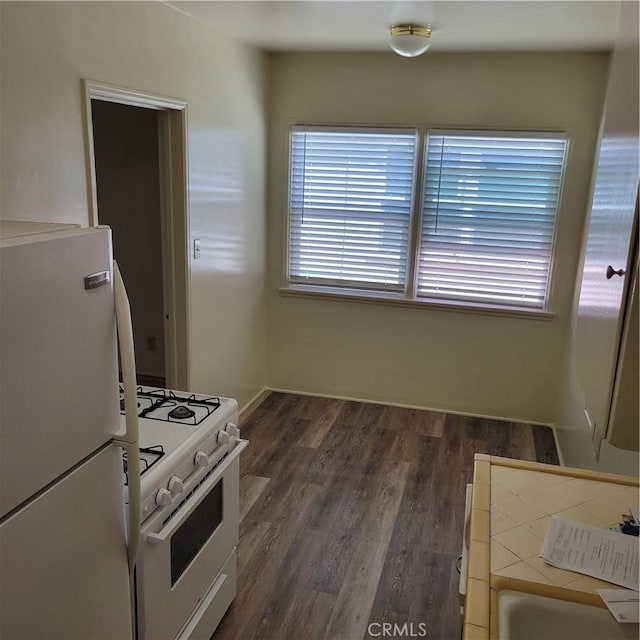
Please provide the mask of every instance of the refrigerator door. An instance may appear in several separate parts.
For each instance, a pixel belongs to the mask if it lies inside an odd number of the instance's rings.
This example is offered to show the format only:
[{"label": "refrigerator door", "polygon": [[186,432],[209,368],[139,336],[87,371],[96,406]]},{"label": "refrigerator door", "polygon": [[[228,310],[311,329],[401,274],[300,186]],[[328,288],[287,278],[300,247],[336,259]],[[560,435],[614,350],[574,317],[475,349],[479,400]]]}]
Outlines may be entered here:
[{"label": "refrigerator door", "polygon": [[122,487],[122,459],[120,447],[108,445],[10,517],[0,525],[0,592],[2,599],[0,622],[0,637],[15,640],[51,639],[82,640],[128,639],[132,637],[129,577],[128,578]]},{"label": "refrigerator door", "polygon": [[110,232],[107,228],[70,230],[0,239],[0,306],[2,313],[0,330],[0,517],[5,515],[111,439],[118,430],[120,421],[117,382],[117,350]]}]

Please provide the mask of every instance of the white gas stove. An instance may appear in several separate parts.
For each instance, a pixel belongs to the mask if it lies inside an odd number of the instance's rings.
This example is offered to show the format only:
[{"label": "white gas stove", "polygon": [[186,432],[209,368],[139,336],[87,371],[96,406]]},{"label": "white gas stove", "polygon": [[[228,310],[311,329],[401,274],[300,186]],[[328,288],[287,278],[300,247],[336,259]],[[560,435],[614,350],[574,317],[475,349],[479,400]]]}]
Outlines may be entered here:
[{"label": "white gas stove", "polygon": [[[141,482],[141,523],[145,520],[159,507],[168,507],[184,490],[185,480],[195,473],[213,467],[239,440],[237,401],[231,399],[143,386],[138,386],[137,391],[139,423]],[[124,393],[120,388],[120,407],[122,417],[124,421]],[[126,458],[124,462],[125,484],[128,484]]]},{"label": "white gas stove", "polygon": [[[249,444],[239,438],[237,402],[232,399],[140,386],[137,390],[141,478],[141,550],[138,556],[135,579],[136,601],[136,633],[138,640],[185,640],[211,636],[236,593],[236,547],[238,540],[239,502],[239,453]],[[129,483],[126,456],[124,461],[125,483]],[[121,412],[124,420],[124,395],[121,389]]]}]

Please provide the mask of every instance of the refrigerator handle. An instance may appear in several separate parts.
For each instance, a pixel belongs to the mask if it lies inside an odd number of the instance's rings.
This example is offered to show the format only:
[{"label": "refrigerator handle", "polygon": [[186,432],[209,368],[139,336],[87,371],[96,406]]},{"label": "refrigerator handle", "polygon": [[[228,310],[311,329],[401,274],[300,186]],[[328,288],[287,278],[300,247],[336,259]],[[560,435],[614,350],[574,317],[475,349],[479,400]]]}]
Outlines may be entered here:
[{"label": "refrigerator handle", "polygon": [[129,301],[121,275],[116,260],[113,261],[115,306],[118,338],[123,381],[125,408],[126,415],[125,430],[114,434],[114,442],[125,449],[127,453],[128,499],[128,555],[130,572],[134,570],[140,536],[140,505],[141,501],[140,492],[140,468],[138,436],[139,431],[137,405],[135,357]]},{"label": "refrigerator handle", "polygon": [[118,338],[120,354],[120,363],[122,371],[126,420],[125,429],[115,434],[114,438],[119,441],[123,441],[132,444],[138,442],[138,424],[135,357],[130,307],[125,287],[116,260],[113,260],[115,306]]}]

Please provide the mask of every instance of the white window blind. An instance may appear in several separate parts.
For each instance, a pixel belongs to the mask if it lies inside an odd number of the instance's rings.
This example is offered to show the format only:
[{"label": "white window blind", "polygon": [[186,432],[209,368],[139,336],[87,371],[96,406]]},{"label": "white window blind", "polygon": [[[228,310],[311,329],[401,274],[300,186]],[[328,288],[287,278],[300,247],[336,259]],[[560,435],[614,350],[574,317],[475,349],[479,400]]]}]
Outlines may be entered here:
[{"label": "white window blind", "polygon": [[317,127],[294,127],[291,134],[289,207],[288,281],[291,283],[403,292],[406,286],[409,238],[411,227],[417,143],[417,132],[413,130],[366,130]]},{"label": "white window blind", "polygon": [[452,132],[435,130],[428,133],[425,152],[421,231],[416,279],[416,293],[418,297],[441,298],[456,301],[543,309],[546,303],[558,205],[567,141],[563,134],[527,134],[491,132]]}]

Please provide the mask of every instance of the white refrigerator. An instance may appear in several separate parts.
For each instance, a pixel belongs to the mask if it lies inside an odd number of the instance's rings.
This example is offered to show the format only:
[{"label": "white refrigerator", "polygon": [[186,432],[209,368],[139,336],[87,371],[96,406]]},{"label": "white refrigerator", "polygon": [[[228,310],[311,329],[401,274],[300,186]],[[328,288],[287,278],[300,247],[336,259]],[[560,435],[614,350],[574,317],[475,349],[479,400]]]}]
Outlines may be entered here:
[{"label": "white refrigerator", "polygon": [[[133,569],[139,533],[139,493],[137,415],[135,408],[135,367],[128,300],[112,256],[111,233],[108,228],[82,229],[76,226],[0,221],[0,639],[124,640],[132,637],[130,575]],[[121,427],[118,390],[118,342],[126,391],[127,419]],[[125,508],[123,480],[123,449],[129,452],[129,512]]]}]

